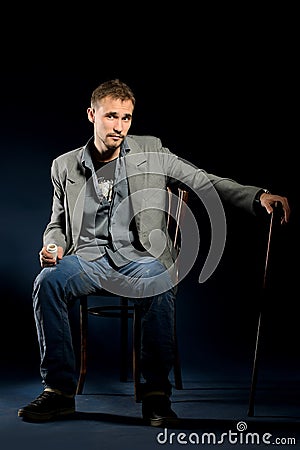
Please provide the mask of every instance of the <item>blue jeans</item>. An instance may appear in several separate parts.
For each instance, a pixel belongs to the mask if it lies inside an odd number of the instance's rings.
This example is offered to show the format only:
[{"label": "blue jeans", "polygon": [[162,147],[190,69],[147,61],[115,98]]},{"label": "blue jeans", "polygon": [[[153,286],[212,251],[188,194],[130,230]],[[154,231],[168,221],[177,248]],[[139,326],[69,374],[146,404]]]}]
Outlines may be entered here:
[{"label": "blue jeans", "polygon": [[[107,286],[107,282],[111,279],[118,281],[118,274],[120,280],[128,285],[133,278],[135,285],[137,280],[144,280],[145,287],[149,278],[154,287],[156,276],[158,276],[160,286],[156,295],[154,290],[152,295],[142,296],[143,292],[147,293],[149,290],[140,288],[144,285],[139,283],[139,289],[135,291],[135,297],[129,300],[142,306],[142,316],[141,369],[145,383],[144,388],[146,392],[150,390],[163,390],[170,396],[171,386],[168,377],[174,361],[174,309],[175,291],[170,278],[164,267],[158,260],[148,257],[143,259],[143,263],[137,261],[131,262],[120,268],[113,267],[106,256],[96,260],[88,262],[76,255],[70,255],[64,257],[56,266],[42,269],[34,281],[33,296],[34,315],[36,324],[41,358],[40,371],[44,387],[56,388],[68,394],[75,394],[77,383],[76,365],[69,319],[69,310],[79,297],[95,293]],[[137,296],[136,292],[141,292],[141,297]]]}]

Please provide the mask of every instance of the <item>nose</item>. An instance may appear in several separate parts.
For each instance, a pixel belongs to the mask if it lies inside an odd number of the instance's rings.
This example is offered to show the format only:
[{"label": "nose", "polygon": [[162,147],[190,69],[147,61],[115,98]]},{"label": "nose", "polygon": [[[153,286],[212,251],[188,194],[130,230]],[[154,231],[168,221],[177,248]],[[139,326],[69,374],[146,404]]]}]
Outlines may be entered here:
[{"label": "nose", "polygon": [[119,119],[116,118],[114,122],[114,131],[118,133],[121,133],[123,128],[122,125],[122,120],[121,118]]}]

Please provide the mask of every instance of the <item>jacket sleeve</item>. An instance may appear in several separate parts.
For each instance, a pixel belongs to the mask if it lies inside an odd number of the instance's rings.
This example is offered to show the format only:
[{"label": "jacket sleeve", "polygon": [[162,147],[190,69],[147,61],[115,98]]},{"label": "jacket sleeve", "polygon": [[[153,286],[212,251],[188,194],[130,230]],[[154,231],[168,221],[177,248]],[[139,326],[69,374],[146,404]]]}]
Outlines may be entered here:
[{"label": "jacket sleeve", "polygon": [[155,170],[162,175],[166,175],[168,179],[168,184],[181,184],[185,189],[194,191],[201,200],[205,201],[209,198],[219,200],[244,210],[255,215],[257,212],[255,197],[262,188],[260,187],[242,184],[233,179],[220,177],[197,167],[195,165],[171,152],[168,148],[164,147],[160,139],[153,136],[132,136],[133,140],[138,146],[140,152],[144,152],[148,154],[148,158],[156,160],[156,162],[148,167],[155,167]]},{"label": "jacket sleeve", "polygon": [[257,211],[255,204],[255,198],[261,187],[241,184],[234,180],[229,178],[225,178],[209,173],[202,169],[198,168],[191,163],[173,154],[167,149],[162,149],[162,162],[165,166],[165,169],[172,183],[177,182],[184,186],[186,189],[194,191],[200,199],[204,200],[218,196],[221,201],[229,204],[235,207],[240,208],[248,212],[255,215]]},{"label": "jacket sleeve", "polygon": [[66,233],[65,196],[64,182],[63,181],[64,177],[59,172],[58,164],[56,160],[54,160],[51,167],[51,178],[53,189],[52,206],[52,210],[50,220],[45,229],[43,236],[43,243],[46,247],[49,243],[54,243],[59,246],[63,247],[65,252],[67,244]]}]

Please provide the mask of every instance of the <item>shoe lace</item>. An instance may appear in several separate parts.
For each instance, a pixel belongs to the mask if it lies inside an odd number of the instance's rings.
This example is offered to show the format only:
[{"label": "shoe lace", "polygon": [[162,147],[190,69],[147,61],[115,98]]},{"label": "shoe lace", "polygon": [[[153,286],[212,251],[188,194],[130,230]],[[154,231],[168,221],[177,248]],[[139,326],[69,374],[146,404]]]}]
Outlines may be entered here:
[{"label": "shoe lace", "polygon": [[47,391],[45,391],[41,393],[36,399],[31,402],[32,405],[37,406],[41,405],[43,402],[51,397],[53,397],[53,393],[55,396],[55,393]]}]

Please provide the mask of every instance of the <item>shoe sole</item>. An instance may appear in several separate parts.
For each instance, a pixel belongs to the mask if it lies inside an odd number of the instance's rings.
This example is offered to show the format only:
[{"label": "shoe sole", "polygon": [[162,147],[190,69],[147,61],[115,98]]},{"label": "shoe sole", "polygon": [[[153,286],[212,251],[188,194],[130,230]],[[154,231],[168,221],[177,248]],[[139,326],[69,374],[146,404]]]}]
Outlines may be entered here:
[{"label": "shoe sole", "polygon": [[75,413],[75,407],[73,408],[61,409],[61,410],[50,413],[40,414],[32,412],[27,411],[21,408],[18,412],[18,417],[22,417],[25,420],[37,422],[42,422],[52,420],[59,417],[69,415]]},{"label": "shoe sole", "polygon": [[180,420],[178,417],[163,417],[161,418],[156,419],[152,418],[145,418],[144,420],[147,425],[151,425],[153,427],[170,427],[175,426],[179,424]]}]

